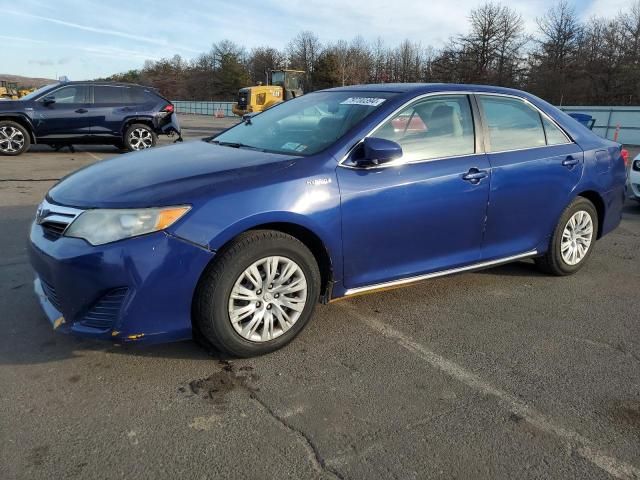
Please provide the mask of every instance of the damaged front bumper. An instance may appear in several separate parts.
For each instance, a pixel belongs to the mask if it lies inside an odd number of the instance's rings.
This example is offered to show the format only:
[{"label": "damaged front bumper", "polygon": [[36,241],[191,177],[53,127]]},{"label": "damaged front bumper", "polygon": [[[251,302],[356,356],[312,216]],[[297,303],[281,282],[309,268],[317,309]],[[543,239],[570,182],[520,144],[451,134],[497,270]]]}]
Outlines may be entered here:
[{"label": "damaged front bumper", "polygon": [[168,342],[192,338],[191,317],[192,300],[200,275],[214,256],[213,252],[163,232],[159,232],[99,246],[93,246],[81,239],[64,237],[54,239],[48,238],[42,227],[33,223],[28,248],[31,263],[36,273],[34,289],[45,315],[56,331],[88,337],[118,341]]}]

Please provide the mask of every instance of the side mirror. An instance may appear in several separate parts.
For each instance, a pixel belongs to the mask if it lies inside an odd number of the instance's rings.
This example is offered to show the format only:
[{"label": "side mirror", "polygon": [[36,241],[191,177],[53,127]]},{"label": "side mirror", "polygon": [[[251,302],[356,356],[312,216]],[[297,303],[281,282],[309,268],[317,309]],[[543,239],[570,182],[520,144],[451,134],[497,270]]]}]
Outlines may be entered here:
[{"label": "side mirror", "polygon": [[390,162],[403,156],[402,148],[399,144],[393,141],[381,138],[373,137],[366,137],[363,142],[361,153],[358,158],[354,159],[357,166],[378,166]]},{"label": "side mirror", "polygon": [[56,101],[54,96],[46,96],[42,98],[42,101],[44,105],[49,105],[55,103]]}]

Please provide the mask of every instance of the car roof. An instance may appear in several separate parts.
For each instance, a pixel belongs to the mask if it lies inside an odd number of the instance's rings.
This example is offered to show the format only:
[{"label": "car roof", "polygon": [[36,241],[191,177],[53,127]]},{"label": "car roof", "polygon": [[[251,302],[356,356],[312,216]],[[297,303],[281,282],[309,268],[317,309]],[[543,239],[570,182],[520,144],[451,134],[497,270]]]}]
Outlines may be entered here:
[{"label": "car roof", "polygon": [[503,87],[486,85],[468,84],[438,83],[382,83],[380,84],[367,84],[338,87],[325,90],[326,91],[360,91],[364,92],[369,91],[397,93],[412,93],[417,94],[437,92],[447,92],[466,91],[512,94],[520,96],[527,95],[524,91]]},{"label": "car roof", "polygon": [[96,85],[109,86],[132,87],[136,87],[145,88],[153,91],[158,90],[154,87],[132,83],[122,82],[105,81],[95,80],[89,80],[87,81],[73,81],[59,82],[55,85],[63,86],[61,85]]}]

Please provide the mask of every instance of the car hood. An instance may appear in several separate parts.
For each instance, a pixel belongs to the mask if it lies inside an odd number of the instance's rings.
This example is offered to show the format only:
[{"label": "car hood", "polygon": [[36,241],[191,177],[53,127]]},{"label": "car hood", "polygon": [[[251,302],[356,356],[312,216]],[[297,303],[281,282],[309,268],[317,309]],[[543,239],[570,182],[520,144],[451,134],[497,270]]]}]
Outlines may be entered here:
[{"label": "car hood", "polygon": [[25,103],[24,101],[16,100],[0,100],[0,111],[8,111],[21,110],[25,107]]},{"label": "car hood", "polygon": [[239,182],[263,181],[269,174],[292,165],[298,157],[220,146],[202,141],[193,141],[184,143],[126,154],[90,165],[64,178],[49,191],[48,198],[55,203],[81,208],[135,208],[167,205],[190,204],[205,196],[230,188],[237,188]]}]

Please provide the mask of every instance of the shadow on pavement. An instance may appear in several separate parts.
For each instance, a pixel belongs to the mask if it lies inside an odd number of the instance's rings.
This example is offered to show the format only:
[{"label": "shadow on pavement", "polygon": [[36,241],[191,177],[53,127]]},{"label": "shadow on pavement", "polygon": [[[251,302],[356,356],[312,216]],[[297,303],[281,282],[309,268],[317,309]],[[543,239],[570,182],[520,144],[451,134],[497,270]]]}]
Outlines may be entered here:
[{"label": "shadow on pavement", "polygon": [[527,260],[507,264],[484,270],[480,270],[475,273],[501,276],[524,277],[535,277],[546,276],[544,273],[540,272],[535,264],[532,260]]}]

